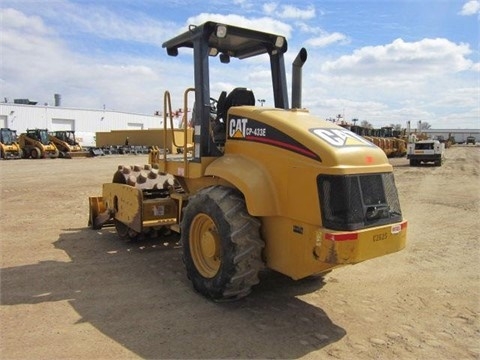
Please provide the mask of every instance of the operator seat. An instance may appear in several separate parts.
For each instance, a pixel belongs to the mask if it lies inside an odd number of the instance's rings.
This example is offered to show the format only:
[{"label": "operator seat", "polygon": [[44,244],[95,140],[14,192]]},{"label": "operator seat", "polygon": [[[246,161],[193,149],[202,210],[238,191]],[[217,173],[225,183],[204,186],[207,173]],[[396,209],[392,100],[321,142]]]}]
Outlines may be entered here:
[{"label": "operator seat", "polygon": [[226,140],[226,121],[229,108],[233,106],[251,105],[255,105],[255,96],[251,90],[243,87],[238,87],[234,89],[226,96],[226,92],[222,92],[218,100],[217,105],[217,116],[215,120],[215,124],[213,126],[213,135],[215,144],[223,146]]},{"label": "operator seat", "polygon": [[220,116],[223,112],[224,107],[225,109],[225,103],[227,95],[226,91],[222,91],[217,101],[216,114],[216,120],[220,120]]},{"label": "operator seat", "polygon": [[230,92],[226,98],[224,108],[222,115],[225,122],[229,108],[233,106],[250,105],[255,105],[255,97],[252,91],[249,89],[241,87],[237,87]]}]

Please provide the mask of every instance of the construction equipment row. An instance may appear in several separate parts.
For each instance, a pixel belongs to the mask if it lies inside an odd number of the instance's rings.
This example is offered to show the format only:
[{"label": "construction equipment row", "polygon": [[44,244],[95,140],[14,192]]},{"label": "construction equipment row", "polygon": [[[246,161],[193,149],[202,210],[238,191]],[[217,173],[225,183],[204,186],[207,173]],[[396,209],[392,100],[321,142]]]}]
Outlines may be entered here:
[{"label": "construction equipment row", "polygon": [[60,158],[84,157],[89,156],[89,152],[83,149],[80,144],[76,141],[75,132],[71,130],[57,131],[49,133],[47,129],[29,129],[24,133],[17,137],[16,131],[8,128],[2,128],[0,131],[0,139],[1,159],[14,159],[29,158],[33,159],[54,158],[62,157]]},{"label": "construction equipment row", "polygon": [[405,132],[394,130],[393,127],[383,127],[379,129],[368,128],[356,125],[344,124],[339,125],[346,128],[373,143],[383,150],[387,157],[404,157],[407,152],[407,142]]}]

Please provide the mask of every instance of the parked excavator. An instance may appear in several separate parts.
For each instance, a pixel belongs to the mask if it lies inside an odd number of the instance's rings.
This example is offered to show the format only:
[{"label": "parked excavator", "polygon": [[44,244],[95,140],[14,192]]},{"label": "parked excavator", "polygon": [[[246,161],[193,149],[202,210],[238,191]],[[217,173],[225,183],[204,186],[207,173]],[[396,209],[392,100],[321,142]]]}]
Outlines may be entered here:
[{"label": "parked excavator", "polygon": [[59,152],[54,143],[50,140],[48,130],[46,129],[27,129],[27,132],[20,135],[18,140],[21,148],[23,152],[23,157],[26,158],[38,159],[41,158],[58,158]]},{"label": "parked excavator", "polygon": [[8,128],[0,128],[0,159],[18,159],[22,158],[22,151],[19,144],[17,140],[17,136],[16,131]]},{"label": "parked excavator", "polygon": [[89,152],[83,149],[81,145],[77,142],[74,130],[65,130],[61,131],[55,131],[49,133],[49,139],[54,143],[57,148],[59,152],[59,158],[85,157],[89,156]]},{"label": "parked excavator", "polygon": [[[292,106],[289,107],[284,59],[288,44],[284,36],[213,22],[205,22],[165,42],[163,46],[169,56],[177,56],[181,48],[193,49],[194,87],[184,90],[184,115],[194,94],[193,139],[187,137],[186,126],[180,155],[154,149],[149,155],[149,164],[142,166],[119,166],[112,182],[103,184],[102,196],[90,196],[89,225],[95,230],[112,223],[120,238],[131,240],[172,232],[179,232],[187,275],[196,291],[214,301],[233,300],[246,296],[259,281],[259,271],[268,268],[297,279],[327,272],[335,268],[389,254],[403,249],[406,242],[407,222],[403,217],[393,175],[393,169],[383,151],[357,134],[311,115],[301,104],[301,71],[307,57],[306,49],[301,49],[292,65]],[[274,107],[257,107],[253,91],[244,86],[222,93],[211,101],[210,61],[219,58],[222,64],[254,57],[268,57],[272,83]],[[170,94],[167,90],[164,96],[164,128],[171,113]]]}]

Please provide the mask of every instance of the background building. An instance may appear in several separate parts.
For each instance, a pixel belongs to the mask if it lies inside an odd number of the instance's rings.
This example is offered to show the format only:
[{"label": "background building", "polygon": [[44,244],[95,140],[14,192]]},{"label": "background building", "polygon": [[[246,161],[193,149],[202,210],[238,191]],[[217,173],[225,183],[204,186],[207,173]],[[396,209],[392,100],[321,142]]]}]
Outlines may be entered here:
[{"label": "background building", "polygon": [[475,136],[476,142],[480,142],[480,129],[427,129],[421,131],[428,135],[428,136],[432,138],[436,138],[442,136],[445,140],[452,136],[454,137],[456,143],[465,143],[468,136]]},{"label": "background building", "polygon": [[17,131],[17,134],[24,132],[28,129],[41,128],[51,131],[60,130],[74,130],[79,141],[83,146],[95,146],[95,132],[105,132],[113,130],[132,130],[153,129],[163,128],[163,113],[161,116],[136,114],[105,110],[66,108],[58,106],[37,105],[27,100],[22,103],[0,103],[0,128],[6,127]]}]

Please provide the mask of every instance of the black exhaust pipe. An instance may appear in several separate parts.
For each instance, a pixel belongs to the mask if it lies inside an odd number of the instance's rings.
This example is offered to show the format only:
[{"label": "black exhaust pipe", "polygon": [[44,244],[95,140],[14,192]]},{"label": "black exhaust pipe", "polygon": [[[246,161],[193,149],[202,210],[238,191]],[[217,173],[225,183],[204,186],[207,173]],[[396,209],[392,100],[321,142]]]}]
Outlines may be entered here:
[{"label": "black exhaust pipe", "polygon": [[302,107],[302,67],[307,59],[307,50],[304,48],[302,48],[295,59],[292,64],[292,109],[298,109]]}]

